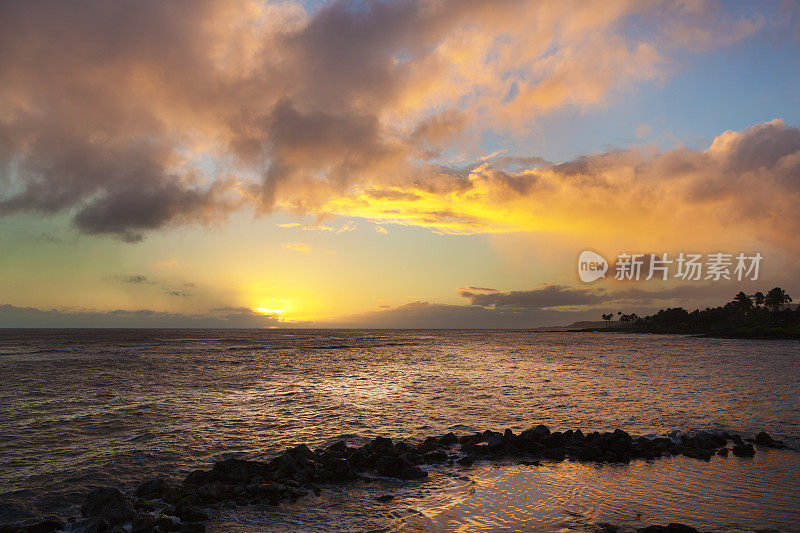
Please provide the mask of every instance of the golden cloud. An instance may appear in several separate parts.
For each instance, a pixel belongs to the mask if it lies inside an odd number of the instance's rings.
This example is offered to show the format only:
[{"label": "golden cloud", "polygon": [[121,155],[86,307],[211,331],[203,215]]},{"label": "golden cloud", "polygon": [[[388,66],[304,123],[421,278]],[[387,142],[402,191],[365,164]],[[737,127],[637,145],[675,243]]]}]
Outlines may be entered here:
[{"label": "golden cloud", "polygon": [[[299,213],[350,214],[388,223],[417,224],[452,233],[558,228],[566,225],[564,212],[532,197],[570,197],[556,167],[520,174],[482,166],[459,171],[425,164],[468,132],[521,127],[534,116],[566,106],[588,106],[602,103],[608,93],[624,85],[663,77],[676,34],[678,47],[734,41],[759,29],[757,19],[731,29],[713,2],[695,2],[688,17],[683,3],[604,0],[575,3],[517,0],[412,0],[377,2],[333,1],[309,13],[299,2],[263,2],[256,0],[208,0],[163,2],[159,0],[78,0],[74,2],[4,2],[0,8],[0,138],[0,215],[18,212],[74,213],[73,222],[85,233],[111,233],[134,242],[146,232],[174,223],[215,223],[246,204],[263,213],[279,208]],[[623,31],[633,19],[649,28],[641,37]],[[589,189],[575,188],[581,203],[591,205],[591,176]],[[224,173],[200,163],[209,156]],[[406,195],[391,198],[377,191]]]}]

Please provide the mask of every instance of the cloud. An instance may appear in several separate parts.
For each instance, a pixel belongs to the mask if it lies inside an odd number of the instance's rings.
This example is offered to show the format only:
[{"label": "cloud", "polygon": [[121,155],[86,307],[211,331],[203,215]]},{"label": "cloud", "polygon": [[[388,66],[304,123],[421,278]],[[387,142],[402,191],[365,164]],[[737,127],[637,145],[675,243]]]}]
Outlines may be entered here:
[{"label": "cloud", "polygon": [[[415,196],[463,194],[474,188],[473,169],[443,169],[434,159],[469,133],[519,128],[537,116],[568,106],[583,107],[603,104],[609,95],[632,84],[664,77],[671,53],[697,44],[712,46],[738,40],[760,29],[757,16],[732,22],[711,2],[695,2],[688,16],[684,4],[593,1],[576,4],[503,0],[393,0],[382,2],[332,1],[310,12],[299,2],[263,2],[256,0],[125,0],[111,3],[98,0],[69,2],[4,2],[0,8],[0,74],[0,215],[23,212],[68,213],[81,232],[137,242],[148,232],[176,224],[217,224],[245,205],[263,214],[278,209],[299,214],[369,213],[351,201],[376,202],[366,191],[394,190],[401,201],[412,202]],[[443,231],[487,231],[498,223],[459,209],[420,205],[413,209],[402,205],[394,218],[412,224],[437,226]],[[477,173],[489,175],[498,195],[519,194],[517,187],[536,188],[523,177],[487,167]],[[210,171],[201,162],[208,157],[226,172]],[[633,23],[647,31],[628,31]]]},{"label": "cloud", "polygon": [[125,283],[136,284],[151,284],[155,282],[149,280],[146,276],[137,274],[118,276],[117,279]]},{"label": "cloud", "polygon": [[604,301],[603,292],[596,289],[582,288],[574,288],[558,285],[547,285],[533,290],[502,292],[492,289],[466,287],[457,289],[458,294],[470,300],[473,305],[485,307],[523,309],[541,309],[557,307],[591,305]]},{"label": "cloud", "polygon": [[534,289],[503,292],[495,289],[476,287],[464,287],[456,289],[459,295],[469,300],[472,305],[488,308],[503,309],[551,309],[561,307],[596,307],[612,303],[626,305],[655,305],[663,301],[710,300],[722,300],[749,286],[757,291],[755,281],[744,285],[740,283],[711,284],[699,285],[690,284],[646,289],[637,287],[623,289],[601,288],[547,284]]},{"label": "cloud", "polygon": [[583,246],[626,246],[628,251],[638,248],[675,248],[688,251],[762,242],[797,250],[800,214],[796,207],[800,201],[800,131],[777,119],[741,130],[724,132],[705,151],[679,147],[663,152],[649,146],[587,155],[559,164],[539,163],[534,167],[512,170],[488,161],[476,166],[450,170],[397,190],[414,195],[414,202],[399,196],[378,198],[362,190],[328,200],[328,212],[363,217],[380,224],[388,223],[423,226],[442,233],[463,234],[505,232],[545,232],[584,240]]},{"label": "cloud", "polygon": [[284,249],[293,251],[304,252],[309,252],[312,250],[311,247],[304,243],[298,242],[292,243],[282,243],[281,245]]},{"label": "cloud", "polygon": [[186,292],[171,290],[165,290],[165,293],[170,296],[175,297],[186,297],[190,296],[190,294]]},{"label": "cloud", "polygon": [[649,315],[664,307],[682,306],[690,310],[700,307],[723,305],[742,289],[751,294],[774,284],[754,282],[748,284],[732,283],[690,284],[665,287],[612,290],[608,288],[588,289],[581,287],[550,285],[533,289],[505,292],[490,288],[466,287],[457,289],[459,294],[470,300],[469,306],[416,301],[397,306],[381,305],[375,310],[355,315],[341,317],[321,322],[316,325],[329,327],[402,328],[420,329],[431,328],[537,328],[555,326],[565,326],[582,321],[600,321],[600,314],[621,310],[626,313],[634,312],[640,316]]},{"label": "cloud", "polygon": [[447,328],[466,329],[501,328],[522,328],[545,327],[555,325],[565,325],[580,320],[597,319],[595,310],[578,312],[534,309],[524,309],[490,308],[468,305],[452,305],[417,301],[395,307],[383,306],[378,310],[356,315],[344,317],[320,323],[321,326],[336,327],[395,328],[406,329]]},{"label": "cloud", "polygon": [[172,313],[149,310],[114,310],[108,311],[86,310],[46,310],[29,307],[19,307],[7,304],[0,304],[0,327],[9,328],[44,327],[67,328],[111,328],[115,327],[138,328],[252,328],[275,327],[281,325],[280,321],[273,317],[266,316],[246,308],[221,308],[212,310],[206,313],[190,314]]}]

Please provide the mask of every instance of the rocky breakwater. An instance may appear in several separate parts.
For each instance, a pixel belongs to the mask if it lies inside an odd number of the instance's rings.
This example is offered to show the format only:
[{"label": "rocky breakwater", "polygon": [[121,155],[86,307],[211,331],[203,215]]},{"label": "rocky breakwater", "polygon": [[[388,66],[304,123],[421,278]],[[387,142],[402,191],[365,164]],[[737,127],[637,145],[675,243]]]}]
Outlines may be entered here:
[{"label": "rocky breakwater", "polygon": [[785,446],[762,431],[752,440],[728,433],[697,433],[680,437],[634,437],[623,431],[583,433],[580,429],[553,433],[546,426],[540,425],[520,433],[488,431],[458,437],[453,433],[428,438],[415,444],[378,437],[361,446],[350,446],[343,440],[316,451],[303,444],[289,449],[267,462],[238,459],[229,459],[215,463],[211,469],[191,472],[183,481],[178,482],[156,477],[146,480],[128,496],[115,488],[99,488],[90,492],[81,508],[81,517],[64,522],[55,518],[0,525],[0,533],[45,533],[56,531],[132,533],[181,531],[186,532],[204,531],[209,511],[241,505],[263,504],[278,505],[281,501],[297,499],[311,493],[319,494],[321,487],[358,481],[373,481],[376,476],[419,481],[429,476],[424,465],[468,466],[478,461],[514,460],[533,465],[546,461],[572,460],[605,463],[623,463],[638,459],[650,460],[679,454],[702,460],[710,460],[714,455],[750,457],[757,453],[754,445],[778,448]]}]

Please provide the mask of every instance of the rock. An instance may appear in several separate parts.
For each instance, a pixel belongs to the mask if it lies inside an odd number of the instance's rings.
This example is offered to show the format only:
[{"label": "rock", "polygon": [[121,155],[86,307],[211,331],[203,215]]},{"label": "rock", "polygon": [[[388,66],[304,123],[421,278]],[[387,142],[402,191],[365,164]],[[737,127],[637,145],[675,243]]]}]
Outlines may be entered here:
[{"label": "rock", "polygon": [[732,452],[735,456],[740,457],[753,457],[755,454],[755,450],[752,444],[746,444],[737,444],[733,446]]},{"label": "rock", "polygon": [[558,432],[554,432],[547,436],[542,439],[542,444],[548,448],[552,448],[561,447],[565,445],[566,441],[562,433]]},{"label": "rock", "polygon": [[[235,459],[229,459],[215,463],[212,473],[216,478],[233,483],[248,482],[253,478],[257,476],[263,476],[266,474],[265,463]],[[307,452],[313,455],[313,452],[303,445],[303,453]],[[292,450],[285,452],[288,453],[292,452]]]},{"label": "rock", "polygon": [[335,453],[344,454],[348,451],[348,447],[345,441],[341,440],[335,443],[330,445],[326,450],[327,452],[331,452]]},{"label": "rock", "polygon": [[443,463],[448,460],[448,456],[446,452],[441,449],[429,452],[424,455],[423,460],[424,464],[432,464]]},{"label": "rock", "polygon": [[180,529],[180,525],[179,521],[178,521],[166,516],[162,516],[158,518],[156,525],[158,526],[160,532],[168,532],[177,531]]},{"label": "rock", "polygon": [[192,505],[185,500],[183,500],[177,504],[175,510],[175,515],[180,518],[182,522],[200,522],[208,519],[208,515],[203,511]]},{"label": "rock", "polygon": [[156,517],[149,513],[139,513],[133,520],[131,528],[131,533],[148,533],[152,532],[157,522]]},{"label": "rock", "polygon": [[179,529],[180,533],[205,533],[206,529],[205,525],[201,523],[181,523],[180,527]]},{"label": "rock", "polygon": [[380,455],[384,455],[393,453],[394,449],[393,443],[391,439],[379,436],[374,439],[364,447],[367,452],[376,454]]},{"label": "rock", "polygon": [[401,475],[401,479],[407,480],[427,478],[429,474],[424,470],[417,466],[411,465],[404,469]]},{"label": "rock", "polygon": [[468,453],[476,457],[483,457],[491,455],[491,446],[487,443],[478,443],[467,448]]},{"label": "rock", "polygon": [[[219,508],[262,503],[277,504],[282,500],[302,497],[311,490],[320,495],[319,484],[340,483],[359,478],[367,482],[372,481],[363,473],[374,469],[379,475],[407,480],[425,478],[429,474],[418,465],[447,463],[469,466],[479,457],[524,459],[521,464],[540,465],[535,459],[595,461],[599,463],[626,462],[636,458],[652,459],[660,456],[681,454],[708,461],[714,454],[727,455],[727,439],[734,441],[733,453],[740,457],[751,457],[755,452],[754,447],[735,435],[702,432],[682,437],[679,445],[668,438],[633,437],[621,429],[605,433],[593,432],[586,435],[580,430],[553,433],[543,424],[516,435],[508,428],[504,432],[486,431],[458,437],[453,432],[437,437],[428,437],[416,445],[379,436],[361,447],[350,447],[341,440],[315,452],[303,444],[288,449],[268,462],[232,459],[216,462],[210,471],[197,470],[189,474],[181,485],[170,484],[158,477],[145,480],[135,491],[135,499],[131,503],[117,489],[98,489],[90,493],[81,511],[86,518],[99,517],[107,521],[95,523],[93,531],[107,530],[125,520],[134,522],[127,533],[139,533],[157,528],[161,531],[178,530],[179,524],[162,516],[174,513],[188,529],[209,518],[198,506],[212,504]],[[760,432],[752,442],[765,446],[782,446],[764,432]],[[461,445],[462,456],[447,448],[457,443]],[[661,531],[674,526],[652,526],[654,531]]]},{"label": "rock", "polygon": [[619,429],[615,429],[612,435],[613,438],[620,439],[628,441],[632,441],[632,438],[628,433],[623,430]]},{"label": "rock", "polygon": [[684,524],[678,523],[670,523],[666,528],[667,533],[698,533],[698,530],[694,528]]},{"label": "rock", "polygon": [[596,524],[597,528],[596,533],[617,533],[620,528],[615,525],[607,523],[601,523]]},{"label": "rock", "polygon": [[434,437],[427,437],[424,441],[417,446],[417,448],[420,452],[425,453],[435,450],[440,447],[440,442],[438,438]]},{"label": "rock", "polygon": [[536,427],[523,431],[520,437],[525,440],[539,441],[543,439],[551,433],[548,427],[543,425],[537,425]]},{"label": "rock", "polygon": [[454,433],[450,432],[440,437],[439,440],[440,445],[444,447],[450,446],[458,442],[458,438]]},{"label": "rock", "polygon": [[135,512],[132,505],[117,488],[103,487],[91,491],[87,496],[81,508],[81,512],[82,516],[87,518],[96,517],[102,517],[108,520],[110,524],[114,525],[132,520],[135,516]]},{"label": "rock", "polygon": [[757,434],[754,440],[754,442],[760,445],[768,447],[777,448],[782,447],[782,443],[773,439],[770,435],[763,431]]},{"label": "rock", "polygon": [[184,484],[199,486],[205,485],[214,482],[214,476],[211,471],[195,470],[187,475],[184,481]]},{"label": "rock", "polygon": [[85,518],[74,522],[69,525],[71,525],[70,530],[74,533],[103,533],[111,530],[111,524],[103,517],[96,516],[91,518]]},{"label": "rock", "polygon": [[398,456],[386,455],[388,456],[379,457],[376,464],[376,469],[379,475],[390,477],[399,477],[406,465],[404,460]]},{"label": "rock", "polygon": [[482,435],[482,442],[486,442],[490,447],[496,447],[502,445],[504,442],[504,434],[499,433],[494,431],[486,430]]},{"label": "rock", "polygon": [[376,469],[381,476],[392,477],[406,480],[424,478],[428,476],[427,472],[409,462],[408,460],[401,456],[388,455],[379,458],[376,465]]},{"label": "rock", "polygon": [[639,533],[666,533],[666,526],[651,525],[644,528],[641,528],[636,531]]},{"label": "rock", "polygon": [[51,533],[64,530],[66,526],[63,522],[55,519],[44,519],[30,523],[0,524],[0,533]]},{"label": "rock", "polygon": [[209,483],[198,488],[197,491],[198,496],[203,500],[207,502],[216,502],[225,499],[227,492],[221,484],[213,483]]},{"label": "rock", "polygon": [[566,456],[566,451],[562,447],[552,448],[546,449],[541,452],[542,457],[554,461],[559,461],[563,460]]},{"label": "rock", "polygon": [[161,499],[166,488],[166,483],[164,479],[159,477],[154,478],[150,478],[138,486],[134,493],[134,496],[148,500],[157,499]]},{"label": "rock", "polygon": [[283,492],[285,488],[278,485],[269,483],[260,485],[257,490],[257,494],[264,499],[277,503],[281,498]]},{"label": "rock", "polygon": [[686,525],[678,523],[671,523],[667,526],[653,525],[636,530],[640,533],[699,533],[696,529]]},{"label": "rock", "polygon": [[721,449],[717,451],[717,455],[721,456],[722,457],[727,457],[729,454],[729,450],[726,448],[721,448]]},{"label": "rock", "polygon": [[25,520],[33,520],[40,516],[38,509],[30,503],[14,500],[0,500],[0,523],[6,523],[19,522]]},{"label": "rock", "polygon": [[352,469],[349,463],[344,459],[341,458],[337,459],[331,459],[325,462],[328,475],[321,481],[330,482],[341,482],[356,479],[358,476]]},{"label": "rock", "polygon": [[688,457],[702,460],[709,461],[713,455],[713,450],[698,448],[682,448],[682,454]]},{"label": "rock", "polygon": [[396,496],[388,494],[387,494],[385,495],[381,495],[374,498],[375,500],[380,502],[384,502],[392,500]]}]

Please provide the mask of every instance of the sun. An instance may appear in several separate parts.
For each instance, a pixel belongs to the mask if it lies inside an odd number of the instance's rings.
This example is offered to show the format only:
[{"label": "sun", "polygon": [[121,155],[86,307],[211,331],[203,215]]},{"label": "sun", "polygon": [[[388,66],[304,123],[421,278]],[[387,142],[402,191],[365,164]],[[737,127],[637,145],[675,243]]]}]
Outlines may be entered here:
[{"label": "sun", "polygon": [[283,314],[285,310],[277,308],[254,307],[253,310],[259,313],[267,315]]}]

